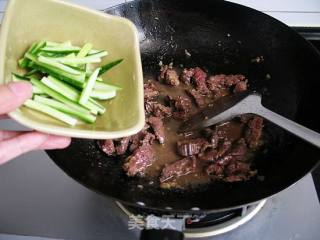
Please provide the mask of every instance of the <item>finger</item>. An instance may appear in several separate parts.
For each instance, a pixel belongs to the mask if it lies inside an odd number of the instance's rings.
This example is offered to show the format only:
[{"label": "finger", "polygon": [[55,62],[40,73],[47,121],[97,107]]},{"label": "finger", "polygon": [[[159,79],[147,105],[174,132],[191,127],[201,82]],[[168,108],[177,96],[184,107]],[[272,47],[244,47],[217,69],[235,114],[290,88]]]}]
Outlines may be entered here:
[{"label": "finger", "polygon": [[4,114],[5,115],[0,115],[0,120],[4,119],[8,119],[9,118],[8,115]]},{"label": "finger", "polygon": [[4,85],[0,86],[0,115],[5,114],[14,110],[24,103],[23,102],[32,96],[32,86],[30,83],[24,82],[13,82],[6,85]]},{"label": "finger", "polygon": [[0,141],[6,140],[17,136],[22,134],[22,132],[17,131],[1,130],[0,131]]},{"label": "finger", "polygon": [[65,137],[63,137],[51,135],[49,137],[38,149],[48,150],[55,149],[61,149],[65,148],[69,146],[71,142],[71,138]]},{"label": "finger", "polygon": [[68,138],[64,141],[58,137],[54,137],[47,134],[36,132],[31,132],[27,133],[21,134],[13,138],[0,142],[0,165],[22,154],[33,150],[40,149],[45,149],[60,148],[66,146],[68,143]]}]

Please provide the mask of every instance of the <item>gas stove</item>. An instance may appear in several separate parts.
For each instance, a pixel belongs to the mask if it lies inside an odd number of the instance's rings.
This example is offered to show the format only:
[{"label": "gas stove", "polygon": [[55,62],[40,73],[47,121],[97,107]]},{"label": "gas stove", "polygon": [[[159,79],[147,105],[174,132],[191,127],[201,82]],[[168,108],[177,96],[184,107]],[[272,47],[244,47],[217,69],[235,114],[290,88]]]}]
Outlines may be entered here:
[{"label": "gas stove", "polygon": [[[34,152],[21,157],[0,168],[0,239],[39,239],[73,239],[82,240],[129,239],[138,239],[143,226],[141,222],[134,222],[130,212],[136,216],[143,215],[142,211],[135,212],[135,209],[122,208],[113,200],[99,195],[83,187],[64,174],[47,156],[44,152]],[[202,222],[193,222],[184,228],[185,236],[189,239],[240,240],[244,239],[275,240],[292,239],[318,240],[320,219],[320,207],[311,174],[306,177],[290,188],[255,206],[249,206],[245,209],[228,212],[229,216],[222,213],[221,218],[228,221],[219,221],[219,216],[215,214],[212,220],[216,224],[204,226]],[[182,228],[181,223],[173,226],[177,228]],[[152,220],[149,216],[149,225]]]}]

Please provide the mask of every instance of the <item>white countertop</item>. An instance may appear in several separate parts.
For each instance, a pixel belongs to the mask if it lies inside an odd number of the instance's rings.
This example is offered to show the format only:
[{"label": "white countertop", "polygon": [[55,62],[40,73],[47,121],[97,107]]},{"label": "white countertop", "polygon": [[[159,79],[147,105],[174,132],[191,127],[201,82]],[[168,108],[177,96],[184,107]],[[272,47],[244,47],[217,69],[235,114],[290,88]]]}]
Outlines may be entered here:
[{"label": "white countertop", "polygon": [[[270,15],[291,26],[299,26],[320,27],[320,0],[229,0],[229,1],[237,3],[251,7],[264,12]],[[101,10],[111,6],[126,2],[126,0],[69,0],[71,1],[95,9]],[[6,3],[10,0],[0,0],[0,22],[2,18],[5,10]]]}]

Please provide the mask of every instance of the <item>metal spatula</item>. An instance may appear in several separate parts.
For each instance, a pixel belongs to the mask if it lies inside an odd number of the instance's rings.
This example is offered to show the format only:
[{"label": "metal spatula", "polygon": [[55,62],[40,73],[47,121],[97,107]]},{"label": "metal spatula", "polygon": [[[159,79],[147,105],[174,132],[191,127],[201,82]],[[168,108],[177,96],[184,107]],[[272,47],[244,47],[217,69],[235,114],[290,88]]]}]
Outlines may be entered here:
[{"label": "metal spatula", "polygon": [[181,124],[179,131],[180,133],[184,132],[188,132],[201,129],[207,127],[211,126],[220,122],[226,121],[232,118],[242,114],[251,113],[256,114],[270,121],[295,135],[316,146],[320,148],[320,134],[299,124],[263,107],[261,103],[261,96],[255,93],[251,93],[248,91],[224,97],[216,101],[213,107],[208,107],[199,113],[195,115],[185,122]]}]

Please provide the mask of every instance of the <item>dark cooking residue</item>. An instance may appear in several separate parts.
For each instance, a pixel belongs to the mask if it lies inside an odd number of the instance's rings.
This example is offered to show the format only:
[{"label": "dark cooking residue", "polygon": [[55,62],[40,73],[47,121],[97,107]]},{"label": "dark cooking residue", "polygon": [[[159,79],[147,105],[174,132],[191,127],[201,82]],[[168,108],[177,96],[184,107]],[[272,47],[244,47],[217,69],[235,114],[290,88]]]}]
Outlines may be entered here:
[{"label": "dark cooking residue", "polygon": [[243,115],[224,123],[192,133],[183,135],[177,134],[177,130],[181,122],[187,119],[202,108],[210,105],[214,106],[215,100],[226,95],[247,90],[248,86],[247,79],[242,74],[230,75],[221,74],[217,75],[209,75],[202,69],[198,67],[180,70],[175,68],[171,64],[161,66],[158,78],[147,80],[144,85],[144,94],[146,118],[146,124],[143,130],[136,135],[120,139],[100,141],[99,145],[102,151],[111,156],[121,156],[124,160],[123,168],[129,177],[135,176],[144,177],[159,183],[162,188],[182,188],[218,180],[227,182],[246,181],[257,173],[251,166],[253,155],[261,145],[263,118],[251,114]]}]

